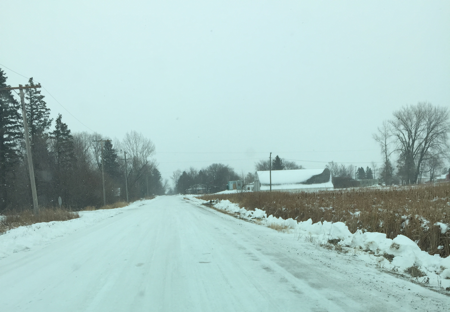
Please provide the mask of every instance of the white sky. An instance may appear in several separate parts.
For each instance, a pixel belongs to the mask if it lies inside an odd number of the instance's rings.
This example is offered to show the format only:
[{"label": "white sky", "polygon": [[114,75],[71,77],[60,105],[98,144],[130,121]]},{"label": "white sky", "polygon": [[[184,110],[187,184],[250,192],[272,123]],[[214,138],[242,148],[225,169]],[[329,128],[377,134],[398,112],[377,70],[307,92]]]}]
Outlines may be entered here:
[{"label": "white sky", "polygon": [[[156,145],[155,157],[164,178],[169,178],[174,170],[192,166],[198,169],[216,162],[228,164],[239,173],[254,171],[254,163],[273,154],[296,162],[307,168],[323,168],[328,161],[365,166],[381,159],[378,147],[371,137],[379,125],[403,105],[426,101],[439,106],[450,106],[450,1],[243,1],[56,1],[4,1],[0,11],[0,68],[5,69],[10,85],[25,84],[28,80],[3,67],[5,66],[42,84],[53,117],[60,113],[73,132],[93,130],[108,137],[121,139],[127,131],[135,130],[150,138]],[[48,91],[73,115],[75,119],[49,95]]]}]

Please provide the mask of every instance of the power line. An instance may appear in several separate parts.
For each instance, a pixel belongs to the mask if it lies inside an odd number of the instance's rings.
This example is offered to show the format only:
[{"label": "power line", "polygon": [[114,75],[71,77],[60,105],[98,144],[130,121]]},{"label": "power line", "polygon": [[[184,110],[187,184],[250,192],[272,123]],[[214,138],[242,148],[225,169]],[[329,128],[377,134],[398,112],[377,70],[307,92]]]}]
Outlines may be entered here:
[{"label": "power line", "polygon": [[[69,114],[77,121],[82,125],[88,129],[93,132],[97,132],[85,124],[75,116],[63,105],[51,94],[49,90],[44,87],[42,87],[54,100],[57,104],[58,104]],[[0,66],[1,66],[9,70],[14,73],[27,79],[29,79],[29,77],[25,77],[27,76],[21,74],[2,64],[0,64]]]},{"label": "power line", "polygon": [[27,77],[17,72],[2,64],[0,64],[1,66],[15,73],[20,76],[25,77],[23,78],[29,79],[29,77]]},{"label": "power line", "polygon": [[[216,151],[213,152],[209,151],[200,151],[195,152],[177,151],[168,151],[164,152],[156,152],[159,154],[243,154],[247,153],[241,151],[237,152],[223,151],[224,152]],[[374,151],[378,151],[373,149],[372,149],[369,149],[365,150],[347,150],[315,151],[290,151],[278,152],[278,154],[297,153],[321,153],[342,152],[353,152]],[[259,154],[264,154],[268,152],[250,152],[252,153]]]},{"label": "power line", "polygon": [[85,124],[82,122],[76,117],[66,108],[44,87],[42,87],[58,104],[76,120],[82,125],[93,132],[97,132],[96,131],[89,127]]}]

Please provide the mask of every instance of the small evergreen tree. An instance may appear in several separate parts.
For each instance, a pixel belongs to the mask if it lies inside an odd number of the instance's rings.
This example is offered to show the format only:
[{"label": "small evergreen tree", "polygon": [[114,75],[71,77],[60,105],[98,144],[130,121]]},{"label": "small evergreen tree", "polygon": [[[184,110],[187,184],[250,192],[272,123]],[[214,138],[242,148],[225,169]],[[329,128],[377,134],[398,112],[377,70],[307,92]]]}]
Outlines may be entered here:
[{"label": "small evergreen tree", "polygon": [[[37,136],[41,135],[50,128],[52,120],[49,116],[50,116],[50,109],[46,106],[46,102],[44,101],[44,97],[39,89],[25,89],[25,103],[27,114],[27,120],[29,129],[29,133],[32,144]],[[33,78],[29,78],[29,84],[34,85]]]},{"label": "small evergreen tree", "polygon": [[72,168],[75,162],[74,145],[73,138],[71,132],[68,128],[67,124],[62,122],[62,116],[63,115],[59,114],[56,120],[55,130],[51,133],[54,144],[53,149],[57,167],[62,170],[66,170]]},{"label": "small evergreen tree", "polygon": [[72,198],[71,193],[72,185],[76,182],[72,179],[76,161],[75,157],[73,136],[72,138],[71,132],[66,124],[62,122],[62,116],[60,113],[56,119],[55,130],[50,134],[53,141],[53,151],[55,168],[54,173],[54,191],[55,189],[54,199],[60,196],[70,205],[74,202],[74,198]]},{"label": "small evergreen tree", "polygon": [[369,167],[367,167],[366,172],[366,179],[374,179],[372,169]]},{"label": "small evergreen tree", "polygon": [[366,172],[365,172],[363,167],[359,167],[361,168],[358,168],[357,175],[357,179],[361,180],[366,179]]},{"label": "small evergreen tree", "polygon": [[386,185],[391,185],[393,181],[394,168],[393,167],[389,159],[388,158],[386,162],[384,165],[381,170],[381,179],[385,184]]},{"label": "small evergreen tree", "polygon": [[278,155],[277,155],[273,161],[272,162],[272,170],[283,170],[284,168],[283,162],[282,161]]},{"label": "small evergreen tree", "polygon": [[104,168],[105,174],[106,174],[114,180],[118,179],[120,177],[120,173],[118,161],[117,162],[118,156],[116,150],[114,149],[112,144],[110,140],[106,140],[104,144],[103,155]]}]

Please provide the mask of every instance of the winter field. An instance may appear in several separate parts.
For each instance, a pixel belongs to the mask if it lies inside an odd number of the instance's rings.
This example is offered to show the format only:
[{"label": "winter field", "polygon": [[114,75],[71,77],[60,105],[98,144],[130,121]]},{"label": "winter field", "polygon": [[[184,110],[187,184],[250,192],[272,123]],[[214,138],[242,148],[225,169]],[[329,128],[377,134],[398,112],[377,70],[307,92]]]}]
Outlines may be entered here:
[{"label": "winter field", "polygon": [[[386,273],[387,259],[354,247],[345,252],[334,247],[318,246],[325,236],[324,231],[330,233],[327,238],[340,237],[346,229],[337,223],[317,225],[269,217],[262,210],[246,211],[226,200],[216,204],[216,209],[206,206],[204,201],[191,196],[163,196],[150,200],[136,202],[124,208],[79,212],[80,218],[65,221],[40,223],[9,230],[0,237],[0,304],[2,311],[409,311],[445,311],[450,303],[450,297],[417,284],[398,275]],[[405,240],[394,240],[398,247],[395,259],[403,259],[402,254],[415,255],[419,252]],[[375,243],[386,249],[382,239],[374,239]],[[365,236],[361,234],[358,241],[362,244]],[[442,287],[447,285],[443,277]],[[439,265],[449,265],[443,261]]]},{"label": "winter field", "polygon": [[205,200],[217,200],[216,208],[276,229],[288,231],[297,235],[299,239],[305,239],[327,248],[346,253],[357,253],[382,269],[392,273],[404,275],[415,281],[439,290],[450,291],[450,188],[447,183],[434,186],[385,189],[361,189],[307,193],[242,193],[211,195],[200,197]]}]

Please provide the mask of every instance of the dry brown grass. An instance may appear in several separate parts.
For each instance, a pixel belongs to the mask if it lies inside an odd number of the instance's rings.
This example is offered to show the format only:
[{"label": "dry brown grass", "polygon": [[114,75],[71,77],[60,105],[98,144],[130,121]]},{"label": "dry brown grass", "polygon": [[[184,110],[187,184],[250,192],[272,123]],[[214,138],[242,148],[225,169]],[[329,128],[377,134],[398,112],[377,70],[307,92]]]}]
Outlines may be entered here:
[{"label": "dry brown grass", "polygon": [[272,223],[268,225],[268,227],[277,231],[284,232],[288,231],[289,227],[285,225],[275,224],[276,223]]},{"label": "dry brown grass", "polygon": [[79,218],[79,214],[76,212],[69,211],[65,209],[57,208],[41,208],[38,215],[35,216],[31,210],[24,210],[20,212],[6,212],[2,218],[0,222],[0,233],[3,233],[11,229],[16,228],[20,226],[26,226],[42,222],[61,221],[65,221],[77,218]]},{"label": "dry brown grass", "polygon": [[112,204],[105,205],[98,208],[97,208],[94,206],[88,206],[81,210],[86,211],[91,211],[101,209],[112,209],[125,207],[131,204],[123,201],[119,201],[121,202],[116,202]]},{"label": "dry brown grass", "polygon": [[117,202],[112,204],[111,204],[100,207],[99,209],[110,209],[121,208],[129,205],[129,203],[125,202]]},{"label": "dry brown grass", "polygon": [[[210,195],[199,197],[205,200],[222,200],[227,199],[249,210],[257,208],[264,210],[267,214],[286,219],[292,218],[298,221],[305,221],[311,218],[313,222],[325,221],[334,222],[344,222],[352,233],[359,229],[365,231],[385,233],[388,238],[394,238],[400,234],[404,235],[417,242],[419,247],[430,254],[439,254],[443,257],[450,255],[450,231],[442,235],[439,227],[433,224],[439,222],[450,224],[450,184],[446,183],[433,186],[420,186],[391,189],[368,189],[338,190],[330,192],[302,193],[262,192]],[[443,249],[437,249],[440,245]]]}]

